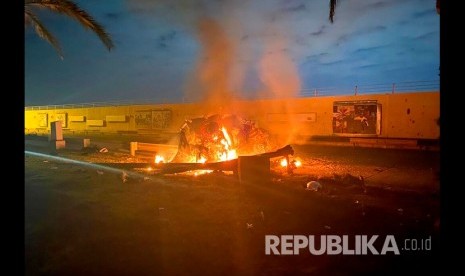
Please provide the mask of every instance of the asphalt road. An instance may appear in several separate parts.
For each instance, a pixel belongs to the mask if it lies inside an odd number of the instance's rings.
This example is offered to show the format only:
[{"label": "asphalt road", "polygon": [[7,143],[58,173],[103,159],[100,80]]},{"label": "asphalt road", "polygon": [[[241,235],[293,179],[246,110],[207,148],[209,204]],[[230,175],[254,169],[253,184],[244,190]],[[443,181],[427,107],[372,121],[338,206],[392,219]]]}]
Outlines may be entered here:
[{"label": "asphalt road", "polygon": [[[434,271],[437,256],[440,223],[438,190],[439,152],[426,152],[334,147],[294,146],[297,155],[303,159],[304,166],[296,171],[294,175],[279,174],[270,182],[258,182],[241,185],[231,176],[220,174],[208,174],[199,176],[183,175],[125,177],[122,172],[114,172],[26,155],[25,160],[25,263],[26,275],[289,275],[362,275],[395,274],[408,272],[425,273]],[[330,255],[315,256],[306,251],[297,256],[265,256],[265,235],[296,235],[347,235],[351,237],[358,235],[394,236],[399,246],[400,254],[356,256]],[[59,153],[59,156],[94,162],[103,159],[109,162],[128,157],[118,152],[83,154],[70,150]],[[365,193],[357,184],[330,181],[334,175],[347,175],[366,175],[368,185]],[[412,251],[405,248],[405,240],[414,238],[421,242],[431,237],[433,249]],[[318,192],[304,190],[305,183],[313,179],[321,181],[324,188]],[[47,152],[41,143],[26,144],[26,149]]]}]

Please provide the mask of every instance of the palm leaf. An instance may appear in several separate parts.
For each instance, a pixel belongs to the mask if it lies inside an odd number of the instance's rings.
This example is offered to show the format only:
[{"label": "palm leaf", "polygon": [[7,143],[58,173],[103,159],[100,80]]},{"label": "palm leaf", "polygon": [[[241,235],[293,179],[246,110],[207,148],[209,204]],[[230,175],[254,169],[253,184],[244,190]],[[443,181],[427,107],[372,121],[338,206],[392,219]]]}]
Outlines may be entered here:
[{"label": "palm leaf", "polygon": [[46,8],[54,12],[64,14],[78,21],[84,28],[89,29],[96,33],[99,38],[109,51],[114,47],[112,40],[101,25],[96,21],[92,17],[92,16],[82,9],[76,4],[71,1],[67,0],[26,0],[25,5],[36,6],[40,8]]},{"label": "palm leaf", "polygon": [[337,0],[330,0],[330,5],[329,3],[330,8],[329,19],[332,24],[334,22],[334,18],[336,6],[337,4]]},{"label": "palm leaf", "polygon": [[32,26],[38,36],[46,41],[53,46],[58,53],[61,59],[63,59],[63,55],[61,47],[58,41],[45,27],[40,21],[30,10],[26,8],[25,11],[25,23]]}]

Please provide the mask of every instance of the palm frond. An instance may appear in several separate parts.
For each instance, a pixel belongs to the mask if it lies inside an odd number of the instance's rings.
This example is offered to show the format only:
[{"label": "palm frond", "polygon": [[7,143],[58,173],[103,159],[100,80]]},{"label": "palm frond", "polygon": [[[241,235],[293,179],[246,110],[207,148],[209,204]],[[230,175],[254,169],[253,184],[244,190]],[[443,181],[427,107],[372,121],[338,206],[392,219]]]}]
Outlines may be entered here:
[{"label": "palm frond", "polygon": [[25,5],[35,6],[48,9],[54,12],[64,14],[74,19],[80,23],[84,28],[92,30],[99,38],[109,51],[114,47],[111,37],[109,35],[99,23],[95,21],[93,17],[73,2],[68,0],[26,0]]},{"label": "palm frond", "polygon": [[329,19],[332,24],[334,22],[334,18],[336,6],[337,4],[337,0],[330,0],[329,7],[330,5]]},{"label": "palm frond", "polygon": [[54,47],[61,59],[63,59],[63,55],[61,47],[58,41],[47,29],[40,21],[30,10],[26,8],[25,11],[25,23],[32,26],[38,36],[46,41]]}]

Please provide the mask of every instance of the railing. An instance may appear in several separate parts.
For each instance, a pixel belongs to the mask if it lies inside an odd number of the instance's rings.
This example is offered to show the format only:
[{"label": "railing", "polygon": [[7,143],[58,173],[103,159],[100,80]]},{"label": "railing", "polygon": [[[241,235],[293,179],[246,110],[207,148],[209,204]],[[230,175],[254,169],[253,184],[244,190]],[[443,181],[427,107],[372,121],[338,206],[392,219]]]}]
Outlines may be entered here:
[{"label": "railing", "polygon": [[403,82],[387,84],[377,84],[355,85],[351,87],[341,88],[331,87],[319,88],[303,89],[301,92],[301,96],[305,97],[314,96],[323,96],[346,95],[373,94],[374,93],[392,93],[390,94],[399,93],[421,91],[439,91],[439,79],[434,81],[419,81]]},{"label": "railing", "polygon": [[[124,100],[116,101],[94,102],[88,103],[66,104],[55,105],[33,106],[26,106],[24,110],[40,110],[61,109],[81,108],[96,107],[122,106],[127,105],[139,105],[162,104],[171,103],[165,99],[143,99],[141,100]],[[172,103],[180,103],[173,100],[172,100]]]},{"label": "railing", "polygon": [[[334,87],[306,88],[301,90],[299,97],[335,96],[338,95],[349,95],[389,93],[402,93],[420,91],[439,91],[440,85],[439,80],[432,81],[418,81],[402,82],[386,84],[375,84],[355,85],[351,87]],[[115,106],[134,105],[165,104],[172,103],[191,103],[195,101],[190,101],[185,98],[177,100],[173,99],[169,100],[165,99],[151,99],[127,100],[85,103],[71,104],[50,105],[40,106],[26,106],[24,110],[40,110],[61,109]]]}]

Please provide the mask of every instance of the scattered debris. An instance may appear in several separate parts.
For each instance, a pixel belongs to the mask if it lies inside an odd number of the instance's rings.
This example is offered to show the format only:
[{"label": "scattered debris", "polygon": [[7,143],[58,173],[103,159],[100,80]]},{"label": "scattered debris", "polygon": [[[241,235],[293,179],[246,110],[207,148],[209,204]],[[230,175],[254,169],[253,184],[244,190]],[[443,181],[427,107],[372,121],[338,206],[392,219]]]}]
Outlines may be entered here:
[{"label": "scattered debris", "polygon": [[105,148],[102,148],[98,151],[101,153],[107,153],[108,151],[108,149],[104,147]]},{"label": "scattered debris", "polygon": [[124,170],[122,173],[122,182],[125,183],[128,181],[128,175]]},{"label": "scattered debris", "polygon": [[47,160],[43,160],[44,163],[49,163],[49,161]]},{"label": "scattered debris", "polygon": [[326,225],[323,227],[328,230],[332,229],[331,228],[330,226]]},{"label": "scattered debris", "polygon": [[58,169],[58,167],[54,166],[52,166],[51,169],[54,170]]},{"label": "scattered debris", "polygon": [[81,154],[84,155],[88,155],[92,153],[99,152],[99,150],[97,146],[96,145],[92,145],[88,147],[85,147],[81,148]]},{"label": "scattered debris", "polygon": [[150,180],[150,177],[144,177],[143,181],[144,180],[145,181]]},{"label": "scattered debris", "polygon": [[263,211],[260,211],[260,215],[263,222],[265,220],[265,216]]},{"label": "scattered debris", "polygon": [[306,186],[306,190],[314,191],[318,191],[322,189],[322,185],[319,182],[315,181],[312,181],[308,182]]},{"label": "scattered debris", "polygon": [[397,211],[401,213],[403,212],[403,209],[402,208],[398,208]]},{"label": "scattered debris", "polygon": [[363,193],[365,193],[366,195],[367,191],[364,178],[362,175],[359,175],[359,177],[360,183],[363,189]]},{"label": "scattered debris", "polygon": [[359,204],[359,201],[357,200],[353,203],[358,204]]},{"label": "scattered debris", "polygon": [[104,172],[99,170],[97,170],[97,174],[102,175],[104,174]]},{"label": "scattered debris", "polygon": [[250,223],[246,223],[247,230],[248,229],[252,229],[254,227],[252,223],[248,224]]}]

